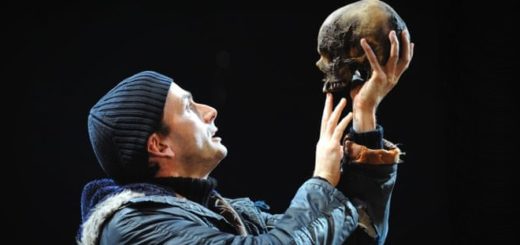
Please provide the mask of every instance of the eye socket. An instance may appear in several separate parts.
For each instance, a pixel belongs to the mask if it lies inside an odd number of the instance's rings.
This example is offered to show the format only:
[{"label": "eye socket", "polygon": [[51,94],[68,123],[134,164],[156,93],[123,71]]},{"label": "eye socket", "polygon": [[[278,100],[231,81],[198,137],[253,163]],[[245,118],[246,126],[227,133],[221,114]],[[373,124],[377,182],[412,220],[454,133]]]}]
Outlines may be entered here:
[{"label": "eye socket", "polygon": [[[320,59],[316,62],[316,66],[324,73],[330,75],[334,75],[338,77],[342,77],[344,79],[350,80],[351,75],[360,68],[359,58],[355,58],[335,57],[331,63],[326,55],[321,55]],[[329,78],[325,78],[326,81]]]},{"label": "eye socket", "polygon": [[192,111],[195,110],[195,106],[194,106],[193,102],[189,101],[186,103],[185,109],[188,111]]},{"label": "eye socket", "polygon": [[189,98],[184,98],[183,102],[184,104],[185,110],[187,111],[191,111],[195,109],[195,107],[193,101]]}]

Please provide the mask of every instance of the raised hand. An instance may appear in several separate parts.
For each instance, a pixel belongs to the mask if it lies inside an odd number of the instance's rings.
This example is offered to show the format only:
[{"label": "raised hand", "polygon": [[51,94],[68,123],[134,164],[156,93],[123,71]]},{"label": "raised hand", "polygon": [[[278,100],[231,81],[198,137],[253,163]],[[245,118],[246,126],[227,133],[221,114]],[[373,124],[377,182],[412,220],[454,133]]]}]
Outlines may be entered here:
[{"label": "raised hand", "polygon": [[403,57],[399,56],[399,42],[394,30],[389,33],[389,37],[391,44],[390,55],[387,63],[383,66],[380,65],[372,49],[365,39],[361,39],[361,45],[371,65],[372,73],[370,79],[361,86],[352,89],[350,95],[353,100],[353,107],[354,119],[353,126],[356,132],[365,132],[375,129],[376,124],[375,113],[379,104],[383,99],[393,88],[398,82],[400,77],[408,67],[413,57],[414,44],[410,42],[410,37],[407,29],[402,32],[401,38],[403,41]]},{"label": "raised hand", "polygon": [[346,99],[343,98],[332,112],[333,102],[333,94],[327,93],[321,124],[320,137],[316,149],[316,157],[314,175],[327,179],[333,186],[337,185],[340,179],[341,170],[340,162],[343,156],[343,146],[339,143],[347,126],[352,121],[352,112],[347,115],[338,123],[341,114],[346,105]]}]

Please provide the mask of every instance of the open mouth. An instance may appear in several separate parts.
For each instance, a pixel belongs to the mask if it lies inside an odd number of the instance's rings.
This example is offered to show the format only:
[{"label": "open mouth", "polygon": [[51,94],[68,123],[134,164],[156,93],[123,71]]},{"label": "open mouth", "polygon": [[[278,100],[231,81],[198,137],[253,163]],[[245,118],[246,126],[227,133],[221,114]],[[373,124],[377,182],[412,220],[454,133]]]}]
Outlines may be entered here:
[{"label": "open mouth", "polygon": [[215,141],[215,140],[220,141],[221,139],[221,137],[216,136],[216,132],[219,130],[217,129],[213,130],[212,131],[211,129],[210,134],[211,139]]}]

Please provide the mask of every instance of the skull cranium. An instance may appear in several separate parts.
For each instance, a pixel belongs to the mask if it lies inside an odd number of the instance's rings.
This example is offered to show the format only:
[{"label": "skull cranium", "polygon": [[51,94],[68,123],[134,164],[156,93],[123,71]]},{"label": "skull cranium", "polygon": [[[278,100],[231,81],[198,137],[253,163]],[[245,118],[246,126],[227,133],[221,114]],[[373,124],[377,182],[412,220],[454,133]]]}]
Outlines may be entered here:
[{"label": "skull cranium", "polygon": [[325,74],[323,92],[335,92],[345,89],[349,90],[354,87],[361,84],[369,78],[371,74],[371,66],[360,44],[360,39],[365,38],[375,53],[380,64],[385,64],[388,58],[391,46],[388,35],[391,30],[395,30],[398,38],[402,31],[406,29],[406,24],[392,7],[382,1],[374,0],[362,0],[347,5],[340,8],[331,13],[323,23],[319,31],[318,38],[318,51],[320,58],[316,64],[319,69]]}]

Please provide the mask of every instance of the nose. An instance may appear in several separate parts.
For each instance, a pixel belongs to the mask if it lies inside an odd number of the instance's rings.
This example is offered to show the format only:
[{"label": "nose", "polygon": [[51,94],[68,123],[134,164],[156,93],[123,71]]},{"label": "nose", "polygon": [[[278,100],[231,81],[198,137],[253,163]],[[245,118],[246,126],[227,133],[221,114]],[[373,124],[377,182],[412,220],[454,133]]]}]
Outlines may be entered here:
[{"label": "nose", "polygon": [[216,118],[218,113],[216,109],[208,105],[202,104],[201,105],[203,108],[203,119],[205,123],[213,123]]},{"label": "nose", "polygon": [[326,72],[326,64],[325,64],[326,62],[323,56],[320,56],[320,59],[315,63],[317,64],[315,64],[317,68],[323,72]]}]

